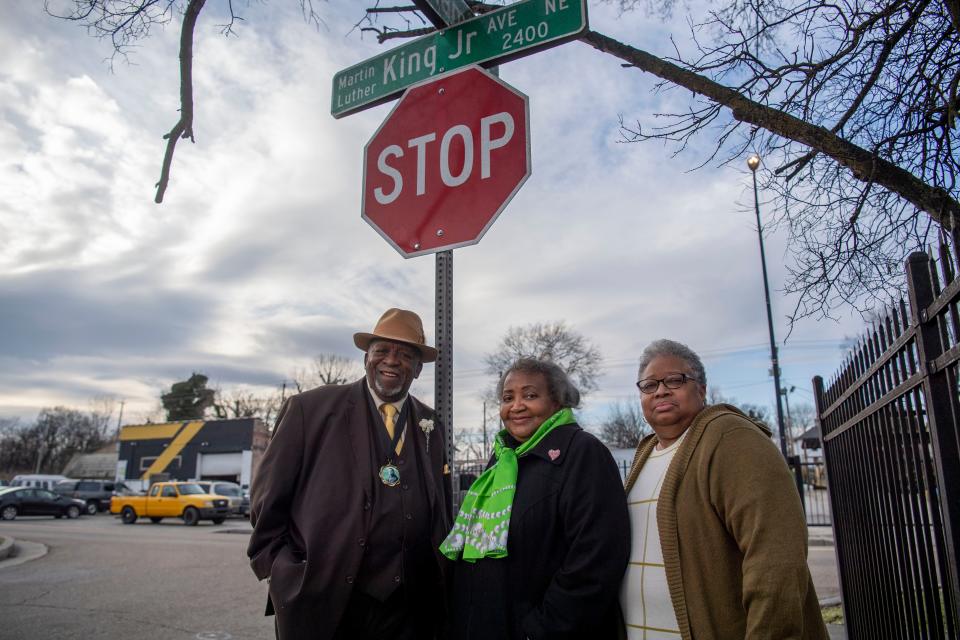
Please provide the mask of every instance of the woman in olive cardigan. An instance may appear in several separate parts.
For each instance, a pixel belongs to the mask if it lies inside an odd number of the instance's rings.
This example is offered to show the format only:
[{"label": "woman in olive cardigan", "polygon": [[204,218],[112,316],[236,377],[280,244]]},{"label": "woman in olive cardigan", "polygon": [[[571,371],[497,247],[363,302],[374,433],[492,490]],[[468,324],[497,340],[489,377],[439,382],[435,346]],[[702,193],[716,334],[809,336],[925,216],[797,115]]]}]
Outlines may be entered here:
[{"label": "woman in olive cardigan", "polygon": [[[729,404],[706,406],[705,372],[698,356],[683,344],[661,339],[648,346],[641,359],[638,385],[643,413],[655,432],[640,442],[626,485],[634,534],[632,563],[621,594],[628,638],[643,637],[647,620],[666,625],[685,640],[761,638],[827,639],[827,635],[807,563],[807,535],[804,515],[795,483],[768,430]],[[643,573],[637,571],[637,541],[647,526],[647,553],[658,544],[663,561],[645,563]],[[672,612],[649,610],[652,603],[671,602]],[[648,477],[659,455],[672,456],[661,461],[657,479]],[[656,487],[649,496],[630,492],[639,486]],[[648,476],[641,476],[649,462]],[[647,638],[660,636],[648,631]]]}]

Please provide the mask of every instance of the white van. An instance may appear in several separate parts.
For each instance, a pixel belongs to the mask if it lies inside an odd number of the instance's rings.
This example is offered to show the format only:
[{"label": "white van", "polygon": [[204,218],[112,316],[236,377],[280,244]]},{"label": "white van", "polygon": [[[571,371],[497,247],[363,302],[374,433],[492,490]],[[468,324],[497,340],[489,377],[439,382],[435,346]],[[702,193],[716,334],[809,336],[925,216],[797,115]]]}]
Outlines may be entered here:
[{"label": "white van", "polygon": [[58,482],[68,479],[62,475],[38,474],[25,474],[23,475],[16,475],[11,482],[11,486],[18,487],[18,486],[40,488],[52,490]]}]

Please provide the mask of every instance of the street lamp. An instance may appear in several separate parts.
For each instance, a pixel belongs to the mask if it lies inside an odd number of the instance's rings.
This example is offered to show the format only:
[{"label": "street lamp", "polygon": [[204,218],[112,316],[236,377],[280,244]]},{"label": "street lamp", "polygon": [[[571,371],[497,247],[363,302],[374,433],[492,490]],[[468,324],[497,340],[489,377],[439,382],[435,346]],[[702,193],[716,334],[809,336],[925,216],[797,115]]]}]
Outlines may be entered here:
[{"label": "street lamp", "polygon": [[784,399],[786,414],[787,433],[789,441],[789,449],[792,456],[797,456],[796,443],[794,439],[794,424],[791,415],[789,400],[789,394],[794,392],[796,388],[793,384],[789,388],[785,387],[781,388],[780,392]]},{"label": "street lamp", "polygon": [[770,299],[768,279],[765,258],[762,227],[759,206],[756,173],[761,161],[759,155],[753,154],[747,160],[747,164],[752,173],[755,209],[760,249],[761,262],[770,342],[772,371],[774,379],[778,425],[781,451],[784,458],[788,459],[783,410],[781,399],[780,371],[778,361],[778,353],[775,338]]}]

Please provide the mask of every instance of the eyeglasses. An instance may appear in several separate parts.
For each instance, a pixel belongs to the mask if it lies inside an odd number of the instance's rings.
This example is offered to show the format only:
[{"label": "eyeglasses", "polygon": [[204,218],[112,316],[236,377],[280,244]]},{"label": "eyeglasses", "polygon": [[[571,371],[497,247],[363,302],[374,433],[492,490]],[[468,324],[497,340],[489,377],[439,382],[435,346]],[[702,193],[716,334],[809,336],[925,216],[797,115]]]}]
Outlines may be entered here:
[{"label": "eyeglasses", "polygon": [[661,379],[649,378],[638,381],[636,384],[641,393],[646,394],[652,394],[656,392],[661,383],[668,389],[676,389],[680,387],[688,381],[699,382],[699,380],[684,373],[672,374]]}]

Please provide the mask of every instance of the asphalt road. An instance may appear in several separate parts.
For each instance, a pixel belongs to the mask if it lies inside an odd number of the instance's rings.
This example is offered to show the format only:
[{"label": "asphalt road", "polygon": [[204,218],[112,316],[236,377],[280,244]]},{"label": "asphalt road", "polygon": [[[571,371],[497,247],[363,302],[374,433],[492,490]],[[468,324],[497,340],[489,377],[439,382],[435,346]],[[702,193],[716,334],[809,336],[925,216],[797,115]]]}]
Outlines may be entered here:
[{"label": "asphalt road", "polygon": [[157,524],[142,520],[133,525],[124,525],[116,518],[104,514],[72,520],[48,518],[24,518],[0,523],[0,535],[44,544],[49,548],[45,556],[20,564],[0,563],[0,640],[78,640],[135,638],[139,640],[228,640],[273,638],[273,620],[263,616],[267,584],[257,582],[248,565],[245,552],[250,526],[244,520],[230,520],[219,526],[204,522],[191,528],[174,519]]},{"label": "asphalt road", "polygon": [[[266,583],[258,583],[248,567],[245,551],[250,527],[244,520],[230,520],[218,526],[205,522],[191,528],[174,519],[156,525],[144,520],[128,526],[113,517],[104,514],[74,520],[46,518],[20,518],[11,522],[0,521],[0,535],[47,545],[47,555],[17,565],[14,561],[0,562],[0,640],[74,640],[135,638],[139,640],[208,640],[273,639],[272,619],[262,616],[266,595]],[[820,600],[840,594],[833,546],[810,546],[809,563]]]}]

